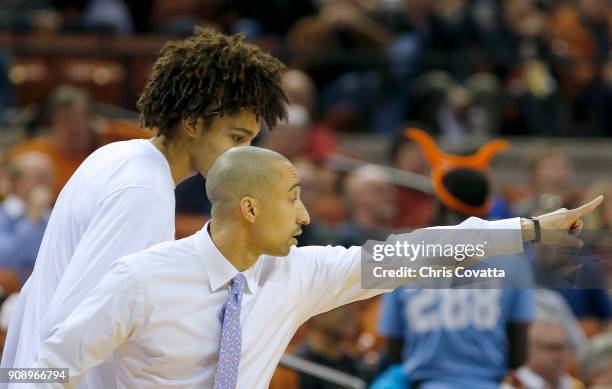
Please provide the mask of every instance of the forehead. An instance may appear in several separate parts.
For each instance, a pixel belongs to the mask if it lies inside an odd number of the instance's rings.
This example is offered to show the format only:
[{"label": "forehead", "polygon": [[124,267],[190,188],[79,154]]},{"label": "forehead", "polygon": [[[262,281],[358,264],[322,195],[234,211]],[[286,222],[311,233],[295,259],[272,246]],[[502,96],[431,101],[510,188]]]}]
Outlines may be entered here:
[{"label": "forehead", "polygon": [[214,119],[211,127],[215,127],[228,130],[235,129],[239,131],[250,132],[254,135],[257,135],[261,129],[261,125],[257,115],[253,111],[245,109],[236,114],[219,116]]},{"label": "forehead", "polygon": [[296,184],[300,183],[300,178],[299,174],[297,170],[291,163],[286,161],[282,161],[275,164],[275,168],[274,181],[277,185],[276,186],[280,189],[287,191],[291,188]]},{"label": "forehead", "polygon": [[534,323],[531,331],[531,335],[533,340],[550,341],[565,340],[566,337],[564,328],[560,324],[554,323]]}]

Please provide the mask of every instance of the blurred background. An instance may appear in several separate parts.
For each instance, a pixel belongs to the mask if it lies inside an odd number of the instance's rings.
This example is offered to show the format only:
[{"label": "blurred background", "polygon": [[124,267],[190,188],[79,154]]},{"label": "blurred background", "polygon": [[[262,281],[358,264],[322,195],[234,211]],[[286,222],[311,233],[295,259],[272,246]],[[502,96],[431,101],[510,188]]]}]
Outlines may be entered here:
[{"label": "blurred background", "polygon": [[[562,207],[572,207],[601,193],[608,197],[585,227],[596,232],[610,230],[612,219],[612,2],[603,0],[0,0],[0,290],[2,297],[0,325],[5,332],[13,301],[32,269],[54,199],[79,164],[95,149],[112,141],[151,137],[154,133],[139,128],[135,103],[163,43],[190,35],[195,26],[205,26],[231,34],[240,33],[287,64],[283,80],[290,103],[288,121],[261,135],[256,144],[281,152],[295,163],[302,177],[302,197],[313,219],[299,244],[335,244],[348,246],[386,237],[387,233],[458,221],[471,215],[449,211],[430,186],[430,167],[418,145],[404,136],[405,127],[419,127],[435,137],[444,151],[468,155],[493,138],[509,140],[513,148],[496,156],[480,177],[461,177],[451,188],[455,197],[470,200],[469,188],[477,187],[493,200],[487,219],[535,215]],[[572,387],[580,379],[587,387],[612,388],[612,333],[610,328],[612,276],[610,243],[603,242],[590,252],[589,289],[569,289],[540,279],[537,250],[524,256],[536,286],[523,293],[493,297],[489,301],[501,308],[491,328],[451,321],[425,329],[409,324],[417,320],[413,301],[427,291],[398,291],[385,297],[352,304],[312,319],[298,333],[287,352],[352,375],[377,388],[472,388],[504,386],[518,388]],[[201,229],[210,211],[201,176],[194,176],[177,186],[177,239]],[[334,388],[340,386],[280,367],[270,386],[274,388]],[[467,312],[481,294],[438,292],[429,297],[429,313],[443,312],[449,300],[466,302],[455,306],[455,313]],[[461,364],[443,363],[449,355]],[[491,367],[482,360],[500,359]],[[476,338],[493,340],[480,346]],[[428,336],[424,342],[414,334]]]}]

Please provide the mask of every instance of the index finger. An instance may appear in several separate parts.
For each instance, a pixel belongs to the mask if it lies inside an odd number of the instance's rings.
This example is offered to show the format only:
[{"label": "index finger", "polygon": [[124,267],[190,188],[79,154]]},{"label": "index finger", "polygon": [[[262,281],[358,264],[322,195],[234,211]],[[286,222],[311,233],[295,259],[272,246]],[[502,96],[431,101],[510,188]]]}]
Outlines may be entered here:
[{"label": "index finger", "polygon": [[588,203],[581,206],[573,210],[576,212],[579,218],[580,217],[586,215],[590,213],[601,204],[605,196],[601,195],[596,198]]}]

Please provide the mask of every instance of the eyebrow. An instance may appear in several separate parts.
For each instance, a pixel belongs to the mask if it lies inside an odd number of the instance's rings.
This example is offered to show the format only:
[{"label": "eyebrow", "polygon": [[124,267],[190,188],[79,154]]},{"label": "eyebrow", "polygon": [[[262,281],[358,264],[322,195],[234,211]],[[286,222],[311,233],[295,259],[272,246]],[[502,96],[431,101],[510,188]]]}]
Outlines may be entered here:
[{"label": "eyebrow", "polygon": [[240,127],[231,127],[230,130],[235,130],[243,132],[248,136],[251,137],[254,135],[254,132],[248,129]]},{"label": "eyebrow", "polygon": [[302,183],[298,182],[294,184],[289,188],[289,192],[290,192],[297,187],[299,187],[302,185],[300,184]]}]

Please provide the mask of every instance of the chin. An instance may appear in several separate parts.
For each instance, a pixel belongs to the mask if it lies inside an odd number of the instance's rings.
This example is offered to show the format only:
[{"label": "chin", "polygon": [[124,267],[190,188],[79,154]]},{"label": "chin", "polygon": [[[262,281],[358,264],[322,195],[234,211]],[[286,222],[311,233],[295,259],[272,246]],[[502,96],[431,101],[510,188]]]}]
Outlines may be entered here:
[{"label": "chin", "polygon": [[284,248],[283,248],[277,256],[281,257],[285,257],[285,256],[289,255],[291,248],[291,246],[289,246]]}]

